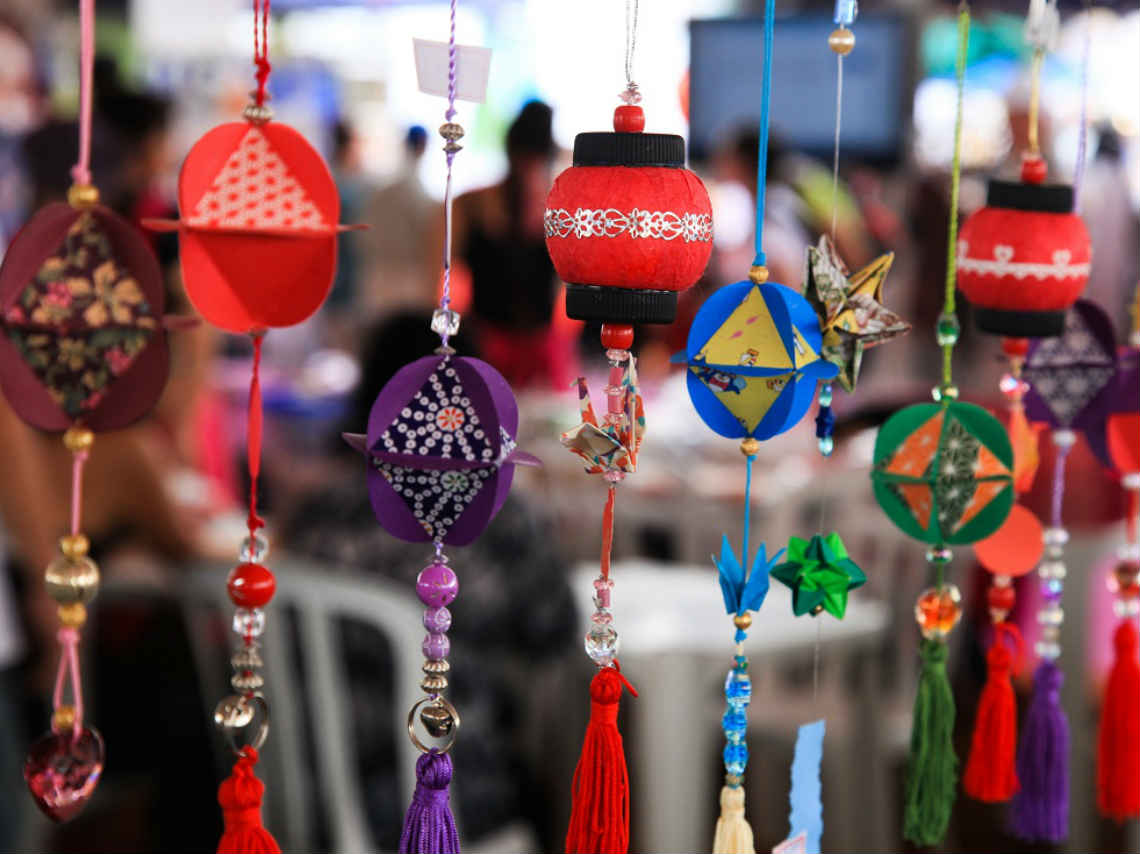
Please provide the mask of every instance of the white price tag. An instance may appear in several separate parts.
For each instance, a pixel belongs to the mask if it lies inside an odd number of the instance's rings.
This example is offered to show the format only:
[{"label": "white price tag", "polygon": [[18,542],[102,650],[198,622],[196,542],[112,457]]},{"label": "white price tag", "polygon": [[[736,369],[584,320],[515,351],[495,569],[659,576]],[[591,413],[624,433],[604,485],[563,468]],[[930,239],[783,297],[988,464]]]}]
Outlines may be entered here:
[{"label": "white price tag", "polygon": [[[456,99],[479,103],[485,102],[492,50],[488,48],[479,46],[458,45],[456,51]],[[414,38],[413,42],[418,85],[420,90],[425,93],[444,97],[448,96],[449,68],[449,43]]]}]

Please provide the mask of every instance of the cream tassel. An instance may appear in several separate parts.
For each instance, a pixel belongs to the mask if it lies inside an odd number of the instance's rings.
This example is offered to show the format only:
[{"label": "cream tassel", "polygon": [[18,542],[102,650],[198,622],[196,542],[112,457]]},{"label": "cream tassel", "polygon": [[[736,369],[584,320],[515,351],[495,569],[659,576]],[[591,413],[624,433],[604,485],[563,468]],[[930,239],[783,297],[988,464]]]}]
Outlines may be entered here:
[{"label": "cream tassel", "polygon": [[755,854],[753,832],[744,815],[744,790],[742,786],[732,787],[726,785],[722,788],[720,797],[721,813],[716,825],[713,847],[713,854]]}]

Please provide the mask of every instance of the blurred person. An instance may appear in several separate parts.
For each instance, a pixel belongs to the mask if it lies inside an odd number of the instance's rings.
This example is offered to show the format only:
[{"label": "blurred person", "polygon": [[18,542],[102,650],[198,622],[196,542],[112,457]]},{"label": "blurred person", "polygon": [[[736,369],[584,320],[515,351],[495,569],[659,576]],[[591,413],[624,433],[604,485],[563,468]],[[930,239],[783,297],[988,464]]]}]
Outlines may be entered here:
[{"label": "blurred person", "polygon": [[6,245],[22,223],[27,211],[28,189],[20,148],[22,137],[40,124],[46,116],[45,99],[38,77],[34,51],[17,22],[0,13],[0,259]]},{"label": "blurred person", "polygon": [[[541,101],[529,101],[508,128],[505,143],[508,167],[506,177],[495,185],[461,195],[454,203],[452,255],[470,273],[472,302],[468,315],[481,351],[516,389],[530,386],[567,387],[574,374],[573,344],[568,335],[552,322],[559,286],[545,243],[544,226],[545,200],[552,183],[553,160],[556,150],[552,132],[552,109]],[[442,246],[442,228],[438,229],[437,246]]]},{"label": "blurred person", "polygon": [[[360,221],[370,189],[362,167],[360,140],[354,126],[345,119],[340,119],[332,126],[333,147],[330,165],[340,200],[342,222],[353,223]],[[349,232],[338,236],[336,275],[324,307],[334,315],[346,310],[354,311],[359,287],[360,265],[360,234]]]},{"label": "blurred person", "polygon": [[[563,558],[551,548],[554,538],[547,518],[515,490],[476,542],[452,554],[460,575],[462,592],[452,605],[450,697],[462,714],[464,728],[455,746],[458,820],[466,839],[475,842],[522,819],[545,831],[549,847],[564,827],[548,812],[560,808],[564,796],[552,794],[558,764],[553,741],[556,724],[533,705],[543,701],[535,686],[553,671],[554,661],[575,646],[575,610]],[[363,576],[380,574],[410,592],[431,551],[430,544],[409,544],[391,537],[376,521],[365,481],[368,462],[339,439],[325,487],[307,496],[281,527],[287,548],[318,563],[322,570],[342,568]],[[395,745],[390,738],[404,709],[393,709],[393,670],[389,642],[373,630],[347,621],[343,626],[345,657],[357,766],[375,844],[382,850],[395,849],[410,794],[398,787]],[[386,382],[409,361],[432,352],[440,340],[429,328],[429,313],[401,313],[381,322],[368,333],[361,380],[345,425],[356,432],[367,422],[372,403]],[[523,742],[536,728],[542,731],[545,754],[541,762],[528,758]],[[460,354],[469,353],[470,337],[463,328],[450,342]]]},{"label": "blurred person", "polygon": [[434,286],[439,267],[439,258],[430,258],[431,233],[439,205],[426,193],[419,175],[420,164],[427,146],[427,132],[422,126],[414,125],[408,129],[403,142],[404,158],[397,175],[392,181],[372,193],[366,202],[363,219],[371,228],[359,235],[365,288],[359,302],[369,318],[375,318],[386,311],[425,309],[434,303]]}]

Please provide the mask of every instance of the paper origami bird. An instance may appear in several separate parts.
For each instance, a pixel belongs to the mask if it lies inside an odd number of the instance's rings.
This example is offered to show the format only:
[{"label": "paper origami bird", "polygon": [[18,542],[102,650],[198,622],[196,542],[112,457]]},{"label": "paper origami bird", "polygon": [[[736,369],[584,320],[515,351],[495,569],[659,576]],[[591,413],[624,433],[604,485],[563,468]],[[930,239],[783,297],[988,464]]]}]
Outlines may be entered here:
[{"label": "paper origami bird", "polygon": [[783,554],[783,548],[769,560],[766,555],[766,545],[762,543],[752,562],[751,571],[746,574],[744,564],[736,555],[726,536],[722,536],[722,547],[720,557],[713,558],[719,573],[719,580],[727,613],[734,615],[757,610],[761,607],[769,588],[768,576],[772,563]]},{"label": "paper origami bird", "polygon": [[823,339],[821,356],[839,368],[838,380],[847,392],[853,391],[859,375],[863,351],[909,331],[911,325],[882,305],[882,293],[885,278],[893,262],[893,253],[884,254],[852,275],[838,255],[829,237],[824,234],[817,246],[806,249],[803,294],[818,315]]},{"label": "paper origami bird", "polygon": [[636,361],[631,355],[622,374],[621,384],[624,389],[622,411],[615,423],[599,423],[591,403],[585,377],[578,377],[577,384],[582,422],[560,436],[561,443],[585,462],[587,474],[599,474],[609,471],[631,473],[636,470],[637,456],[645,429],[645,419],[642,401],[637,382]]},{"label": "paper origami bird", "polygon": [[835,378],[836,367],[820,357],[821,336],[817,319],[806,299],[780,284],[741,282],[726,286],[712,295],[703,305],[692,325],[685,352],[677,354],[672,361],[689,364],[687,388],[699,416],[716,432],[729,438],[769,439],[795,425],[804,416],[813,399],[817,383]]},{"label": "paper origami bird", "polygon": [[840,620],[845,614],[849,591],[862,586],[866,581],[866,576],[849,556],[837,532],[832,532],[825,537],[818,534],[807,540],[792,536],[787,547],[788,560],[771,570],[771,575],[791,589],[794,615],[799,616],[807,613],[815,616],[825,610]]}]

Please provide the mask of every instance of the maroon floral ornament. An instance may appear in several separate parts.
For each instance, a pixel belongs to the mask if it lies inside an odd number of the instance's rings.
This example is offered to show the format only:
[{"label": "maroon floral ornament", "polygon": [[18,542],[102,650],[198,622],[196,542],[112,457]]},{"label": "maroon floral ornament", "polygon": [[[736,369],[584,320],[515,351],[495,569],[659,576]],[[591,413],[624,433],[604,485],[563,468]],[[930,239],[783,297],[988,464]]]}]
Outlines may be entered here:
[{"label": "maroon floral ornament", "polygon": [[37,212],[12,241],[0,270],[0,388],[22,419],[41,429],[59,431],[79,422],[95,431],[122,428],[139,419],[156,404],[168,376],[169,358],[163,314],[164,296],[160,269],[143,235],[132,225],[100,205],[52,203]]}]

